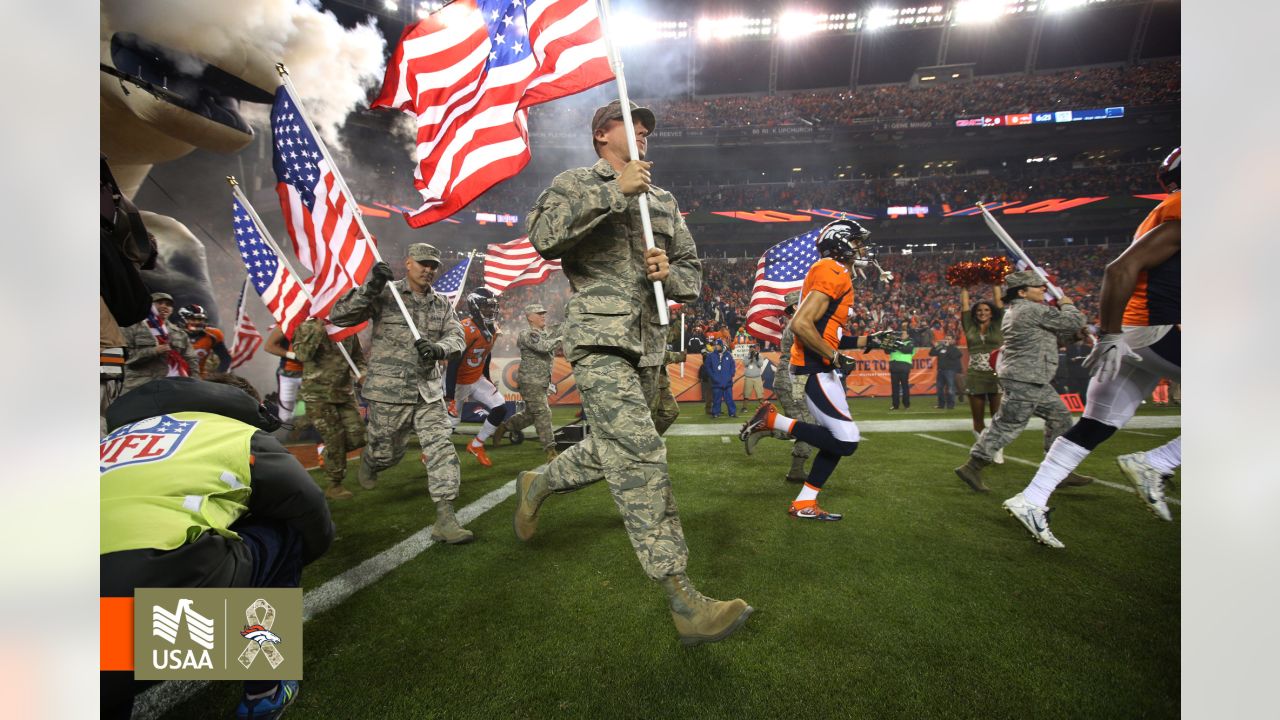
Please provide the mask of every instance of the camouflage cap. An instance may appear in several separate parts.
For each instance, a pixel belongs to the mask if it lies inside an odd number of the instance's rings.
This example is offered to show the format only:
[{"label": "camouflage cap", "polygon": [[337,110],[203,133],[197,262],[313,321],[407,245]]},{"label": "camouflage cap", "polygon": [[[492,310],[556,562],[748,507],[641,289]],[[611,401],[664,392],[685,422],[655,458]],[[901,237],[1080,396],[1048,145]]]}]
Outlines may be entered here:
[{"label": "camouflage cap", "polygon": [[158,301],[163,300],[173,303],[174,301],[173,297],[169,294],[164,292],[153,292],[151,295],[151,301],[154,302]]},{"label": "camouflage cap", "polygon": [[[601,128],[609,121],[623,118],[620,99],[610,103],[597,109],[594,114],[591,127],[592,133]],[[651,133],[656,129],[656,117],[651,109],[639,106],[632,102],[630,104],[633,119],[638,119]]]},{"label": "camouflage cap", "polygon": [[800,302],[800,291],[790,291],[784,297],[785,305],[789,307],[796,305]]},{"label": "camouflage cap", "polygon": [[1027,287],[1046,286],[1046,282],[1039,274],[1032,270],[1024,270],[1011,273],[1006,276],[1004,280],[1003,287],[1005,291],[1015,288]]},{"label": "camouflage cap", "polygon": [[542,304],[536,303],[532,303],[525,306],[524,311],[526,315],[539,314],[546,314],[547,311]]},{"label": "camouflage cap", "polygon": [[425,243],[414,243],[408,247],[407,255],[411,259],[420,262],[434,262],[439,266],[441,259],[439,250],[432,245]]}]

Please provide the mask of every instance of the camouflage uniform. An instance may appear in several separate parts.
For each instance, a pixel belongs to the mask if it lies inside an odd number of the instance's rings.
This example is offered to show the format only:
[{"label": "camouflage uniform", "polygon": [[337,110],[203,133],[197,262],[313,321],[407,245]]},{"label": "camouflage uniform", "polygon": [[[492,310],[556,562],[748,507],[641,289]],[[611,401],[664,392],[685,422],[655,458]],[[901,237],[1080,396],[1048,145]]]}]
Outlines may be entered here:
[{"label": "camouflage uniform", "polygon": [[685,353],[681,351],[673,351],[669,348],[678,346],[680,334],[680,329],[673,321],[668,331],[668,349],[665,354],[664,365],[657,378],[657,389],[650,408],[655,427],[659,435],[663,435],[679,416],[680,410],[678,403],[671,388],[669,365],[685,361]]},{"label": "camouflage uniform", "polygon": [[[794,340],[794,334],[789,321],[783,330],[780,343],[782,361],[775,372],[773,389],[783,407],[783,414],[794,419],[811,424],[815,423],[804,397],[804,389],[803,382],[797,386],[791,373],[791,364],[784,359],[789,358]],[[812,448],[805,442],[797,440],[793,443],[792,456],[803,461],[810,456]],[[790,439],[790,435],[775,430],[774,435],[780,439]]]},{"label": "camouflage uniform", "polygon": [[[575,293],[568,303],[562,331],[563,353],[572,366],[592,432],[546,467],[546,485],[555,492],[571,491],[605,479],[624,519],[624,526],[645,572],[655,580],[684,573],[688,555],[668,473],[665,446],[656,429],[651,411],[666,358],[666,334],[660,325],[651,282],[646,278],[645,249],[637,197],[624,197],[611,164],[601,158],[593,167],[576,169],[560,174],[538,199],[527,223],[532,245],[547,259],[559,259]],[[701,290],[701,267],[694,243],[671,193],[651,186],[649,207],[655,245],[668,253],[670,274],[663,284],[669,300],[694,301]]]},{"label": "camouflage uniform", "polygon": [[[295,333],[291,347],[296,357],[304,366],[300,396],[306,404],[307,415],[319,433],[325,446],[323,458],[325,473],[332,485],[340,485],[346,476],[347,452],[364,447],[366,439],[364,421],[357,409],[351,369],[319,320],[312,318],[303,323]],[[352,335],[341,342],[357,366],[363,371],[364,359],[357,339]]]},{"label": "camouflage uniform", "polygon": [[392,295],[399,292],[423,339],[441,344],[449,356],[458,356],[464,348],[463,331],[451,304],[431,288],[422,294],[413,293],[404,279],[389,283],[379,294],[373,293],[367,283],[348,292],[334,304],[330,317],[331,323],[347,327],[372,319],[372,336],[368,375],[361,394],[368,403],[367,443],[362,459],[376,472],[395,466],[404,456],[407,433],[412,426],[418,436],[428,477],[428,490],[434,502],[451,501],[456,498],[460,480],[458,455],[450,439],[451,425],[443,398],[443,388],[439,363],[423,361],[415,349],[412,334]]},{"label": "camouflage uniform", "polygon": [[[552,375],[553,353],[560,340],[555,331],[529,327],[519,333],[517,343],[520,353],[520,361],[516,375],[518,387],[526,408],[505,422],[508,430],[521,430],[532,423],[544,450],[555,449],[554,434],[548,398],[548,391]],[[537,312],[546,313],[539,304],[535,310],[526,309],[526,314]]]},{"label": "camouflage uniform", "polygon": [[1016,297],[1010,297],[1001,324],[1005,344],[999,355],[996,370],[1005,397],[993,421],[982,433],[970,451],[971,457],[990,463],[996,451],[1007,446],[1019,435],[1033,415],[1045,419],[1044,446],[1046,451],[1057,437],[1071,427],[1071,417],[1050,383],[1057,370],[1059,358],[1058,350],[1060,338],[1072,337],[1088,323],[1082,313],[1068,300],[1061,301],[1058,308]]},{"label": "camouflage uniform", "polygon": [[169,321],[164,324],[169,340],[168,348],[159,346],[146,320],[122,329],[126,344],[126,355],[124,379],[121,394],[126,393],[154,379],[168,377],[170,368],[164,356],[169,348],[181,354],[186,363],[190,377],[199,379],[199,359],[192,347],[187,333]]}]

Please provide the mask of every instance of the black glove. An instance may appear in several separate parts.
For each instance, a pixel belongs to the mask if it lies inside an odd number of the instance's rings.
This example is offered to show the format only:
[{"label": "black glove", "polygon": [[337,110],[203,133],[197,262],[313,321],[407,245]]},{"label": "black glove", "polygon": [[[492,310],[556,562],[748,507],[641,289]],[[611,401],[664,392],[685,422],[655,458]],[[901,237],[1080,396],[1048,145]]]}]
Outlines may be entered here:
[{"label": "black glove", "polygon": [[867,335],[867,341],[863,353],[867,353],[875,349],[891,348],[894,344],[892,339],[894,334],[892,330],[887,330]]},{"label": "black glove", "polygon": [[422,359],[431,362],[438,361],[444,358],[446,353],[443,346],[437,343],[433,343],[425,339],[419,339],[414,342],[415,348]]},{"label": "black glove", "polygon": [[846,373],[855,369],[856,362],[853,358],[842,353],[837,352],[833,359],[833,366],[838,371]]},{"label": "black glove", "polygon": [[391,267],[385,262],[377,262],[372,267],[366,282],[371,291],[379,294],[393,278],[393,273]]}]

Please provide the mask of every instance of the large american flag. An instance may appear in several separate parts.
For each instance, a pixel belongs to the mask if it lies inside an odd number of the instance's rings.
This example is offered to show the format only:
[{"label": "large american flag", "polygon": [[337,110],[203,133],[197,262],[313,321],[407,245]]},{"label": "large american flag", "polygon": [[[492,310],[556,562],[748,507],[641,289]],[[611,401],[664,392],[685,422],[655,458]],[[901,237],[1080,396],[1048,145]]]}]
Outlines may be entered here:
[{"label": "large american flag", "polygon": [[438,279],[433,285],[433,289],[447,299],[452,306],[456,307],[465,284],[465,280],[473,257],[469,255]]},{"label": "large american flag", "polygon": [[423,197],[423,205],[405,217],[416,228],[449,217],[497,183],[517,174],[529,162],[527,107],[576,93],[612,79],[594,0],[457,0],[406,30],[388,65],[382,92],[371,106],[403,109],[417,117],[415,186]]},{"label": "large american flag", "polygon": [[233,219],[235,240],[253,287],[265,304],[286,337],[291,339],[294,332],[310,315],[311,308],[306,293],[298,281],[269,245],[263,239],[255,224],[238,199],[233,198]]},{"label": "large american flag", "polygon": [[746,326],[749,333],[759,339],[779,344],[784,323],[785,295],[790,292],[800,290],[810,267],[819,259],[816,242],[821,229],[816,229],[768,248],[759,261],[755,281],[748,309]]},{"label": "large american flag", "polygon": [[316,317],[327,317],[332,306],[344,293],[363,282],[374,261],[369,244],[362,238],[354,213],[360,212],[341,190],[331,166],[302,116],[302,110],[284,84],[277,89],[271,117],[273,137],[273,165],[278,182],[276,187],[288,231],[299,262],[313,274],[309,282]]},{"label": "large american flag", "polygon": [[251,280],[247,277],[237,303],[236,318],[230,354],[231,362],[228,370],[234,369],[242,365],[250,359],[263,342],[263,338],[249,316],[246,308],[247,293]]},{"label": "large american flag", "polygon": [[488,245],[484,260],[484,285],[496,294],[500,294],[513,287],[538,284],[545,281],[554,271],[561,269],[561,262],[557,260],[546,260],[536,250],[526,236],[505,243]]}]

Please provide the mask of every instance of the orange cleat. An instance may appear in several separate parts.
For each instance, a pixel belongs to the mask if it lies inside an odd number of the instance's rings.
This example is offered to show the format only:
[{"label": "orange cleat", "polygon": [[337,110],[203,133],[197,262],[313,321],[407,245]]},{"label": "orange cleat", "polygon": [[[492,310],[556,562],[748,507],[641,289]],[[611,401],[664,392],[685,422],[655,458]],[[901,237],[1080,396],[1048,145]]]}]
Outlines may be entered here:
[{"label": "orange cleat", "polygon": [[828,512],[819,507],[815,501],[801,502],[803,501],[794,501],[791,505],[788,512],[791,516],[799,519],[827,521],[838,521],[844,517],[840,514]]},{"label": "orange cleat", "polygon": [[466,451],[476,457],[477,459],[483,466],[488,467],[492,466],[492,462],[488,456],[483,445],[478,445],[473,441],[466,446]]}]

